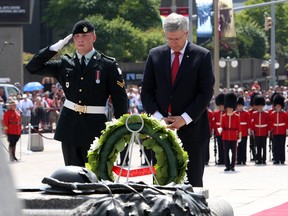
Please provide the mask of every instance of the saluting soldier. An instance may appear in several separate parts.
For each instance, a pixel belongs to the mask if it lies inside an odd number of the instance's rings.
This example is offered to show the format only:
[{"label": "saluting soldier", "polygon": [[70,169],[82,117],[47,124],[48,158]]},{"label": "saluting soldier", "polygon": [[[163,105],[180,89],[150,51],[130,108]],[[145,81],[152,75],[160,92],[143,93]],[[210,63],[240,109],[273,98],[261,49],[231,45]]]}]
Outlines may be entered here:
[{"label": "saluting soldier", "polygon": [[271,128],[271,132],[273,135],[272,137],[274,146],[273,150],[274,156],[274,160],[273,164],[284,164],[285,162],[285,148],[286,136],[286,132],[288,128],[288,117],[287,113],[283,110],[285,104],[284,103],[285,98],[280,94],[278,94],[274,97],[273,101],[274,111],[271,112],[270,116]]},{"label": "saluting soldier", "polygon": [[[107,56],[94,49],[93,45],[96,40],[96,35],[94,25],[90,22],[86,20],[81,20],[74,25],[72,33],[63,39],[52,45],[40,50],[31,60],[25,68],[32,74],[55,77],[62,86],[66,97],[55,134],[55,139],[62,142],[62,149],[65,165],[85,166],[87,159],[87,152],[95,138],[100,136],[107,120],[105,113],[105,105],[110,95],[113,104],[114,112],[114,116],[117,118],[128,111],[128,101],[122,74],[117,62],[115,59]],[[63,46],[67,44],[72,37],[76,51],[73,56],[66,55],[62,56],[60,60],[51,60]]]}]

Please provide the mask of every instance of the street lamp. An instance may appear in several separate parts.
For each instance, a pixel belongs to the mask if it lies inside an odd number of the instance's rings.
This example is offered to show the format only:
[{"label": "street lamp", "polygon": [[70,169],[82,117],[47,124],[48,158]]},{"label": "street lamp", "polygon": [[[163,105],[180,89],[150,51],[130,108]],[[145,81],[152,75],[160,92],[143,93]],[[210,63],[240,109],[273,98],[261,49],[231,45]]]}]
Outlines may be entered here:
[{"label": "street lamp", "polygon": [[[263,60],[261,64],[262,74],[265,77],[270,79],[270,85],[274,86],[275,85],[277,84],[276,79],[275,72],[273,73],[271,73],[272,70],[277,70],[280,66],[277,60],[274,60],[274,67],[270,66],[273,64],[271,59],[267,60]],[[270,74],[267,73],[269,73],[269,69],[270,70]]]},{"label": "street lamp", "polygon": [[221,68],[225,68],[227,64],[227,88],[229,91],[230,87],[230,71],[231,67],[234,68],[236,68],[238,65],[238,60],[237,62],[236,58],[231,58],[228,56],[227,55],[226,59],[222,57],[219,61],[219,65]]}]

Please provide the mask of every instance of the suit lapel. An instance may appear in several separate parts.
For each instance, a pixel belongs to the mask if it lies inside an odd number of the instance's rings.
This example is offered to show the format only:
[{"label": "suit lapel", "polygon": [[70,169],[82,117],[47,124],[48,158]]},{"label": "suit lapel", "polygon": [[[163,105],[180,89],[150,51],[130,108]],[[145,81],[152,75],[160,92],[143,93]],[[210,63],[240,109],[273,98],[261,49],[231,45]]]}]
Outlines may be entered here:
[{"label": "suit lapel", "polygon": [[171,77],[171,51],[168,45],[166,45],[162,51],[163,55],[158,55],[162,57],[158,60],[159,64],[159,68],[161,68],[161,73],[163,78],[163,82],[166,79],[170,86],[172,86]]}]

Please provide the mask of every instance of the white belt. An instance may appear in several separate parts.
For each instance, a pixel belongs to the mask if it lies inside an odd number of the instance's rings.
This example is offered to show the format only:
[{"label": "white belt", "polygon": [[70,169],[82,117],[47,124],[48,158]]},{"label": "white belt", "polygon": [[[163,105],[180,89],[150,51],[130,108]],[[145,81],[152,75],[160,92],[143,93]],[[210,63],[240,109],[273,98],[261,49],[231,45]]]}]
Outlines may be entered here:
[{"label": "white belt", "polygon": [[95,114],[105,114],[106,110],[106,107],[104,106],[92,106],[80,105],[70,101],[66,99],[63,106],[76,112],[82,113]]},{"label": "white belt", "polygon": [[247,122],[240,122],[240,125],[247,125]]},{"label": "white belt", "polygon": [[221,122],[216,122],[216,125],[221,125]]},{"label": "white belt", "polygon": [[285,123],[280,123],[278,124],[274,124],[274,126],[285,126]]},{"label": "white belt", "polygon": [[254,126],[260,128],[267,127],[267,124],[262,124],[264,125],[256,125]]}]

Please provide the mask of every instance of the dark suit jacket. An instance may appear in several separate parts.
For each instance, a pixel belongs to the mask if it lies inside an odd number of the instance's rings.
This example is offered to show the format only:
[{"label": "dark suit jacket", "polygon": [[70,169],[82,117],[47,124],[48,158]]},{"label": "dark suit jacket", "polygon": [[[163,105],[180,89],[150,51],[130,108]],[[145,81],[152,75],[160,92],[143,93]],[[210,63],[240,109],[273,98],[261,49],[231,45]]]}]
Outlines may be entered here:
[{"label": "dark suit jacket", "polygon": [[[55,77],[62,86],[67,99],[73,102],[81,105],[98,106],[106,106],[106,102],[110,94],[111,95],[116,119],[128,111],[128,101],[121,72],[115,59],[104,55],[96,51],[90,60],[84,71],[82,71],[76,54],[72,57],[68,55],[63,56],[60,60],[49,60],[57,53],[52,51],[50,51],[48,47],[39,51],[31,60],[27,65],[26,68],[30,73],[39,75]],[[63,106],[57,126],[55,135],[55,139],[76,145],[89,145],[92,143],[96,136],[100,136],[101,132],[105,127],[105,122],[108,120],[104,114],[80,114]],[[100,83],[96,83],[97,77],[97,72],[99,75]]]},{"label": "dark suit jacket", "polygon": [[180,67],[175,80],[174,86],[172,88],[171,79],[171,51],[168,45],[163,45],[152,49],[149,54],[145,67],[142,85],[141,99],[145,108],[148,113],[152,114],[156,111],[159,111],[164,117],[168,115],[168,105],[171,104],[172,110],[172,115],[180,115],[186,112],[193,120],[193,122],[180,128],[178,134],[185,133],[189,140],[198,141],[209,138],[209,125],[206,107],[209,105],[214,90],[213,88],[215,80],[213,72],[210,52],[206,49],[188,42]]}]

